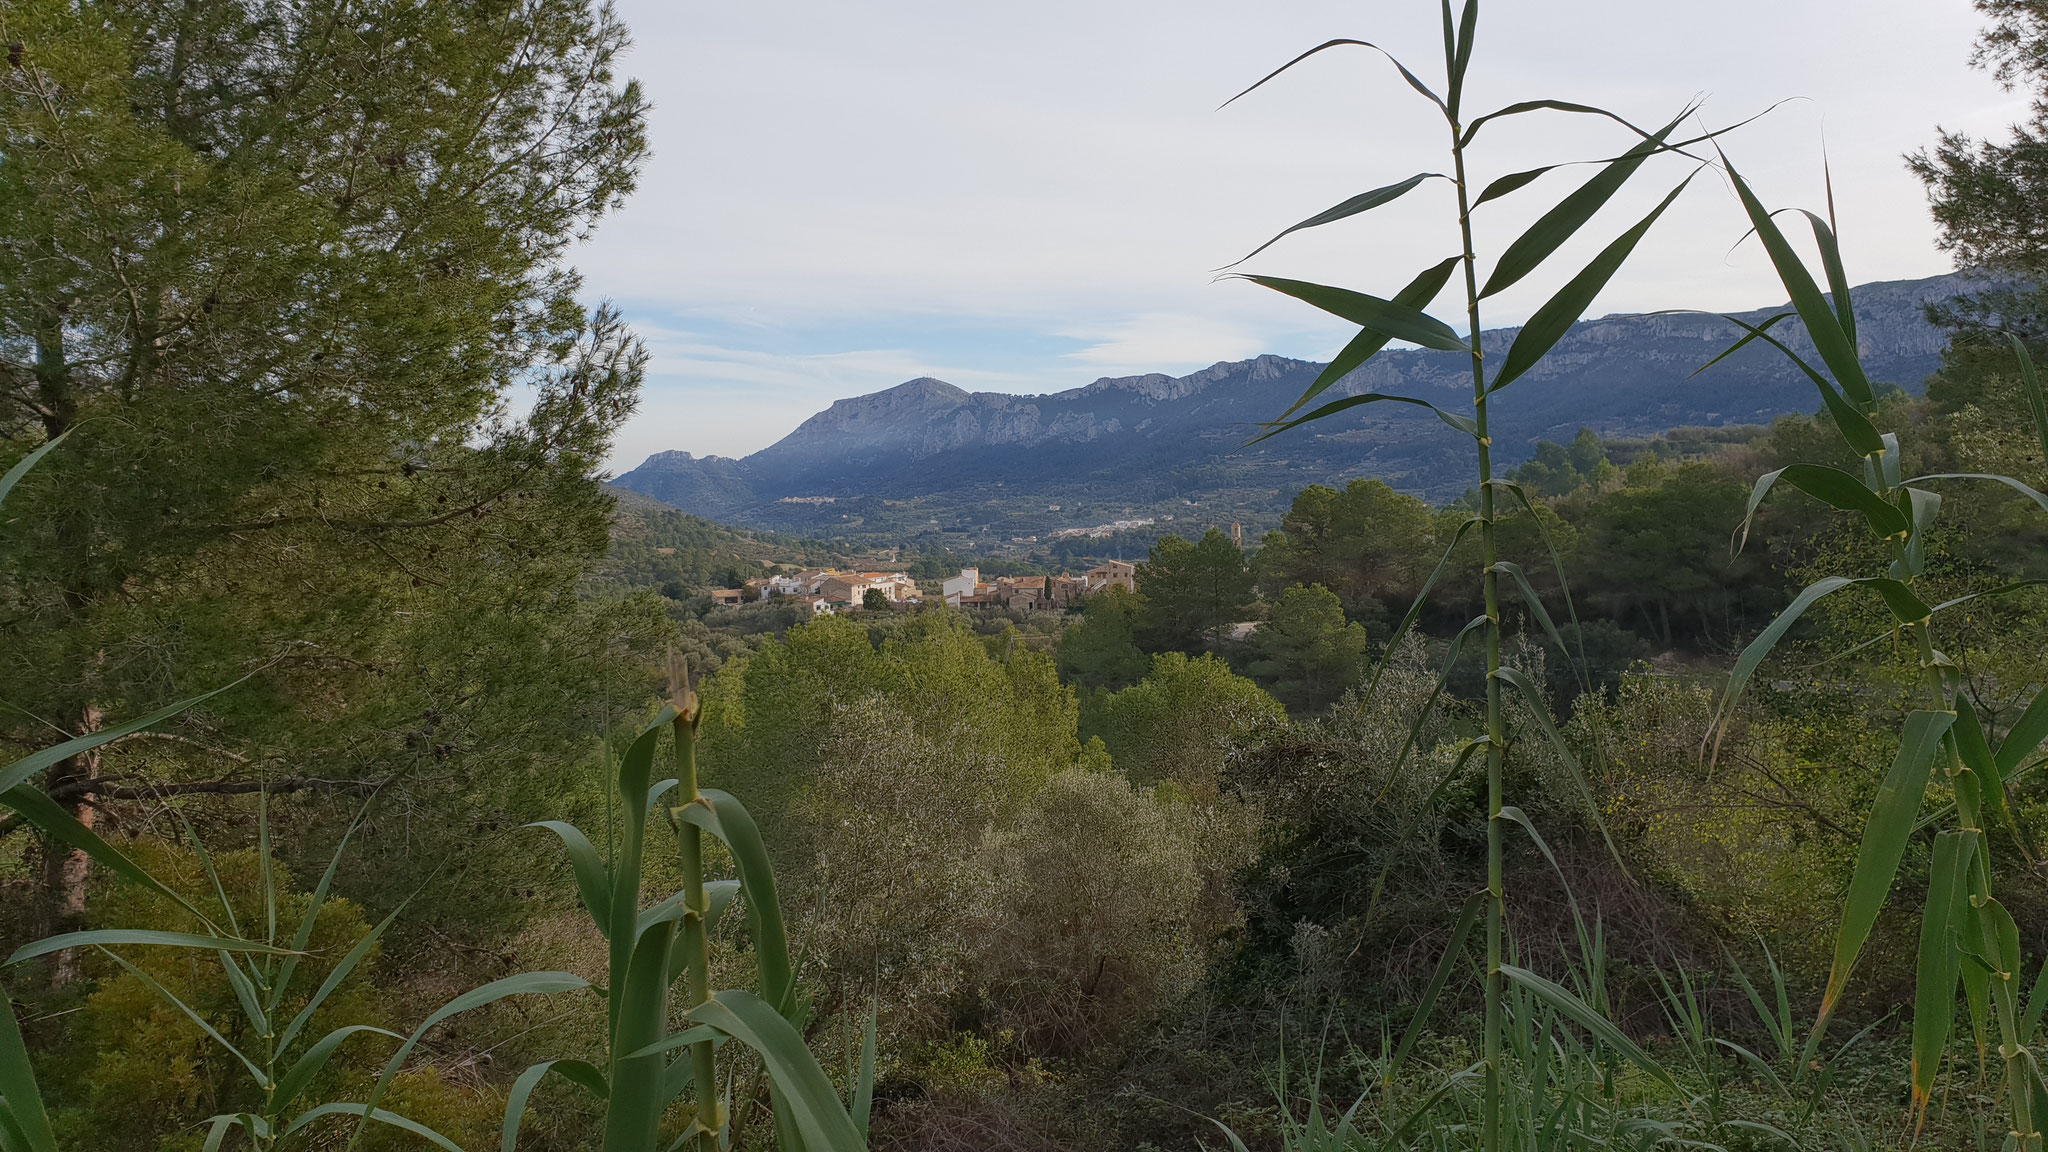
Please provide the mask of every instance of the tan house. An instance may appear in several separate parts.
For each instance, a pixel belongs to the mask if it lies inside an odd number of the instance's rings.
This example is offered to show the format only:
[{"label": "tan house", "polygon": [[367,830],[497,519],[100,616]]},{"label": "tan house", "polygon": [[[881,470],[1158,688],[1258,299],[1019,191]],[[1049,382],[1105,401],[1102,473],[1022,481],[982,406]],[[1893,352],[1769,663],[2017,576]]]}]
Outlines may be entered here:
[{"label": "tan house", "polygon": [[1046,597],[1053,606],[1063,608],[1073,605],[1082,599],[1087,593],[1086,578],[1060,575],[1048,578],[1045,591]]},{"label": "tan house", "polygon": [[1009,608],[1024,611],[1044,609],[1052,606],[1046,594],[1047,579],[1043,577],[998,577],[993,599]]},{"label": "tan house", "polygon": [[825,578],[816,585],[815,592],[827,602],[836,606],[841,605],[858,606],[868,584],[858,576],[842,576],[836,575]]},{"label": "tan house", "polygon": [[746,599],[746,592],[741,589],[713,589],[710,594],[712,602],[715,606],[722,605],[738,606]]},{"label": "tan house", "polygon": [[920,599],[914,579],[902,573],[869,572],[865,573],[835,573],[822,578],[814,587],[814,592],[833,604],[859,607],[869,590],[879,591],[892,604]]},{"label": "tan house", "polygon": [[1109,561],[1087,571],[1084,575],[1087,593],[1092,594],[1108,587],[1119,587],[1135,593],[1135,565],[1120,561]]}]

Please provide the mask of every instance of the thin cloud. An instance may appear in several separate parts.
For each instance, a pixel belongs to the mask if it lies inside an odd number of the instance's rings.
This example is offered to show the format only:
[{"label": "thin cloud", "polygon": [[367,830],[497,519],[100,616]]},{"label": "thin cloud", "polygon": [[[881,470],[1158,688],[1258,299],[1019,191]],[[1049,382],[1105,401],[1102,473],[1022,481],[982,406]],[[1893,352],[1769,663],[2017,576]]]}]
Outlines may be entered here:
[{"label": "thin cloud", "polygon": [[1082,326],[1063,334],[1092,343],[1063,357],[1108,374],[1132,374],[1197,368],[1220,361],[1250,358],[1267,349],[1269,337],[1235,322],[1194,315],[1149,313],[1108,325]]}]

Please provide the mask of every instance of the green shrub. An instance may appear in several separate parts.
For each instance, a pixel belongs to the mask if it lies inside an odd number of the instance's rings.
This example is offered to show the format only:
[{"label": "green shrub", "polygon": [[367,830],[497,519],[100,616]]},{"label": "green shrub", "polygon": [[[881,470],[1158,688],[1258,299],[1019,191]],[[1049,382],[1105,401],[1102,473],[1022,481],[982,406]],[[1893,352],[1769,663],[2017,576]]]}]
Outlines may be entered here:
[{"label": "green shrub", "polygon": [[1225,662],[1207,653],[1194,659],[1176,651],[1154,656],[1151,672],[1143,681],[1126,689],[1089,698],[1084,733],[1102,738],[1116,764],[1135,785],[1171,781],[1197,798],[1213,796],[1230,755],[1242,742],[1285,725],[1285,710],[1253,682],[1234,674]]}]

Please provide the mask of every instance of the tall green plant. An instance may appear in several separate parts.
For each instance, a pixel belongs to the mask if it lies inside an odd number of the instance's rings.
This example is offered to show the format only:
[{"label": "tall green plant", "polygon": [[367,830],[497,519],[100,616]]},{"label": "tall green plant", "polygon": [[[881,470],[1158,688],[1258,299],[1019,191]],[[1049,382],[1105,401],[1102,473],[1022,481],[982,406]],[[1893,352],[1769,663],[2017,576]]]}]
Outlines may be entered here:
[{"label": "tall green plant", "polygon": [[[1549,721],[1536,684],[1501,661],[1503,576],[1562,652],[1570,650],[1520,568],[1499,558],[1495,531],[1499,515],[1515,506],[1535,511],[1522,487],[1494,475],[1490,413],[1493,398],[1535,367],[1583,313],[1691,179],[1679,182],[1652,210],[1610,242],[1536,310],[1498,361],[1490,361],[1482,341],[1481,304],[1536,272],[1587,224],[1650,159],[1708,138],[1673,139],[1692,106],[1656,130],[1645,130],[1607,110],[1556,99],[1531,99],[1468,118],[1463,99],[1478,29],[1479,2],[1467,0],[1459,13],[1442,0],[1443,81],[1434,87],[1375,43],[1335,39],[1309,50],[1247,89],[1247,94],[1306,59],[1334,47],[1359,46],[1387,56],[1408,86],[1433,108],[1445,125],[1449,173],[1428,170],[1358,195],[1289,227],[1252,253],[1256,255],[1291,233],[1349,219],[1440,181],[1453,191],[1459,251],[1422,271],[1390,297],[1260,274],[1245,277],[1358,325],[1358,333],[1286,412],[1266,426],[1260,440],[1364,405],[1391,403],[1421,406],[1472,441],[1479,504],[1478,513],[1458,528],[1451,549],[1471,530],[1479,531],[1484,611],[1459,633],[1443,675],[1475,631],[1485,651],[1486,730],[1462,750],[1459,762],[1483,752],[1487,785],[1487,886],[1484,893],[1486,956],[1483,1120],[1487,1148],[1500,1146],[1504,981],[1512,975],[1503,961],[1505,902],[1503,871],[1505,820],[1520,816],[1504,797],[1504,759],[1511,751],[1506,708],[1511,694],[1523,697],[1538,719],[1538,729],[1577,774],[1577,762]],[[1474,141],[1488,124],[1539,111],[1605,118],[1635,134],[1635,142],[1620,154],[1595,163],[1593,174],[1498,252],[1483,280],[1474,223],[1480,208],[1517,193],[1563,163],[1498,176],[1483,186],[1474,185]],[[1455,413],[1415,397],[1366,392],[1318,401],[1395,339],[1469,358],[1472,409]],[[1464,333],[1424,312],[1456,275],[1463,281]],[[1448,549],[1387,645],[1391,653],[1415,621],[1451,554]]]},{"label": "tall green plant", "polygon": [[[525,1069],[508,1093],[501,1149],[514,1152],[529,1097],[550,1071],[605,1101],[605,1152],[653,1152],[668,1107],[689,1093],[696,1112],[679,1146],[714,1152],[730,1143],[729,1109],[719,1090],[718,1049],[734,1038],[756,1054],[765,1070],[779,1146],[789,1152],[852,1152],[863,1149],[874,1062],[871,1030],[850,1107],[844,1104],[799,1031],[808,1009],[797,988],[769,860],[753,818],[733,796],[697,787],[695,764],[696,697],[686,690],[635,739],[618,765],[617,784],[624,815],[609,863],[581,831],[563,822],[542,823],[566,844],[582,903],[608,943],[606,1062],[554,1059]],[[25,945],[6,961],[11,966],[71,948],[96,947],[204,1033],[248,1073],[260,1106],[207,1120],[206,1152],[240,1130],[254,1152],[269,1152],[331,1115],[359,1116],[351,1148],[371,1121],[401,1129],[453,1152],[460,1147],[426,1126],[380,1106],[392,1082],[429,1031],[451,1017],[511,996],[585,991],[589,982],[567,972],[524,972],[464,993],[432,1013],[408,1036],[365,1025],[342,1026],[315,1040],[303,1030],[324,1002],[373,951],[398,914],[395,910],[337,961],[294,1015],[281,1014],[347,845],[346,835],[295,929],[278,923],[275,879],[265,871],[265,920],[244,927],[216,878],[217,912],[211,914],[150,874],[29,786],[18,782],[0,793],[0,802],[133,881],[174,900],[208,929],[204,933],[111,929],[62,934]],[[166,946],[213,951],[259,1046],[235,1045],[192,1007],[114,949]],[[0,1021],[0,1152],[55,1152],[28,1060],[10,1011]],[[366,1033],[400,1041],[364,1102],[306,1103],[304,1094],[344,1043]],[[721,916],[743,895],[760,991],[711,988],[709,940]],[[654,811],[673,793],[670,815],[685,885],[681,890],[649,905],[641,891]],[[739,878],[707,881],[702,860],[705,832],[727,845]],[[8,766],[0,783],[32,775],[40,762],[83,742],[74,740]],[[676,776],[655,781],[653,767],[664,730],[672,732]],[[103,743],[163,718],[160,714],[86,739]],[[681,980],[684,1028],[674,1029],[669,999]],[[259,819],[259,860],[269,861],[268,821]],[[213,865],[199,846],[208,877]]]},{"label": "tall green plant", "polygon": [[[754,1052],[765,1070],[778,1144],[786,1152],[849,1152],[864,1148],[871,1072],[857,1079],[851,1107],[844,1104],[803,1038],[808,1007],[796,984],[772,868],[758,827],[746,808],[729,793],[699,787],[695,758],[699,703],[679,663],[670,670],[676,698],[636,738],[619,762],[616,790],[625,810],[617,844],[608,864],[583,832],[561,821],[540,824],[560,837],[568,851],[582,903],[608,944],[606,1068],[566,1060],[533,1065],[517,1079],[507,1105],[503,1149],[514,1152],[526,1097],[550,1070],[593,1092],[606,1102],[605,1152],[644,1152],[655,1147],[662,1117],[672,1103],[689,1093],[695,1108],[689,1127],[675,1146],[715,1152],[732,1142],[730,1106],[719,1089],[719,1050],[732,1039]],[[758,990],[714,989],[710,982],[710,937],[737,898],[745,909]],[[674,830],[683,887],[643,908],[642,881],[652,816],[664,809]],[[707,834],[727,846],[737,877],[706,880],[703,837]],[[653,766],[664,731],[670,734],[674,775],[656,781]],[[679,981],[686,1027],[671,1029],[670,999]],[[862,1069],[872,1069],[872,1052],[863,1057]]]},{"label": "tall green plant", "polygon": [[[2002,823],[2018,832],[2004,782],[2048,739],[2048,690],[2043,690],[1995,745],[1967,695],[1957,666],[1938,646],[1937,628],[1956,608],[2041,581],[2022,581],[1928,605],[1916,589],[1943,501],[1936,488],[1951,482],[1987,483],[2009,487],[2048,512],[2048,497],[2012,476],[1988,474],[1938,474],[1901,478],[1901,441],[1873,425],[1877,396],[1858,359],[1856,319],[1831,215],[1800,211],[1810,227],[1828,288],[1825,294],[1782,230],[1743,178],[1728,164],[1727,171],[1754,230],[1788,293],[1792,309],[1756,324],[1732,320],[1745,331],[1730,351],[1761,340],[1792,360],[1815,385],[1832,426],[1863,464],[1860,475],[1816,463],[1794,463],[1757,479],[1740,535],[1768,495],[1782,483],[1862,519],[1885,558],[1866,574],[1829,576],[1806,587],[1738,658],[1719,710],[1717,729],[1724,732],[1746,685],[1769,653],[1806,611],[1825,597],[1852,589],[1877,595],[1893,620],[1893,632],[1911,647],[1921,673],[1919,705],[1904,718],[1897,755],[1872,802],[1837,935],[1829,979],[1807,1049],[1817,1048],[1893,885],[1908,844],[1929,822],[1919,818],[1929,785],[1939,774],[1954,796],[1933,839],[1930,876],[1919,941],[1913,1035],[1912,1100],[1923,1119],[1951,1033],[1959,982],[1983,1051],[1995,1034],[2011,1124],[2009,1147],[2036,1152],[2048,1123],[2048,1091],[2033,1047],[2048,997],[2048,977],[2023,992],[2019,928],[1992,891],[1988,827]],[[2048,404],[2027,347],[2011,338],[2043,453],[2048,455]],[[1802,356],[1770,330],[1794,317],[1803,325],[1819,363]]]},{"label": "tall green plant", "polygon": [[[550,1071],[606,1101],[604,1152],[655,1152],[663,1115],[682,1094],[694,1091],[695,1117],[675,1147],[717,1152],[732,1143],[728,1109],[718,1090],[717,1049],[734,1038],[757,1055],[764,1070],[782,1152],[860,1152],[865,1146],[874,1067],[874,1031],[869,1028],[850,1107],[843,1103],[800,1032],[808,1009],[796,985],[769,858],[756,823],[736,797],[697,786],[696,733],[700,707],[683,665],[671,655],[672,702],[640,732],[619,762],[615,786],[625,813],[608,861],[573,824],[541,822],[565,843],[581,900],[608,944],[606,1066],[570,1059],[542,1062],[523,1071],[508,1091],[501,1152],[515,1152],[527,1100]],[[262,1103],[254,1110],[209,1117],[203,1152],[217,1152],[232,1131],[242,1131],[252,1152],[270,1152],[331,1115],[360,1117],[347,1147],[359,1144],[371,1120],[404,1130],[451,1152],[464,1151],[444,1135],[378,1105],[427,1032],[451,1017],[511,996],[579,991],[591,986],[574,973],[529,971],[465,992],[432,1013],[408,1036],[365,1025],[342,1026],[307,1044],[304,1029],[324,1002],[371,953],[398,914],[396,909],[339,959],[299,1011],[287,1019],[281,1014],[348,844],[345,834],[295,931],[281,936],[266,813],[259,807],[259,849],[265,910],[259,941],[246,934],[202,844],[196,846],[219,903],[220,921],[95,833],[31,783],[48,768],[171,718],[235,686],[230,685],[38,751],[0,768],[0,803],[53,840],[83,853],[119,877],[170,899],[206,929],[199,933],[119,928],[67,933],[25,944],[5,962],[9,966],[76,948],[95,947],[197,1027],[247,1071]],[[260,1047],[233,1044],[186,1002],[113,949],[165,946],[212,951]],[[0,1152],[56,1152],[55,1140],[11,1006],[0,998]],[[364,1033],[400,1040],[364,1102],[300,1103],[307,1090],[346,1040]],[[721,916],[743,896],[760,992],[710,987],[710,936]],[[683,890],[643,908],[643,878],[652,812],[673,792],[667,815],[676,837]],[[706,881],[702,837],[706,832],[727,845],[739,877]],[[59,434],[0,476],[0,501],[65,438]],[[655,781],[653,767],[664,730],[670,731],[675,776]],[[671,1028],[670,995],[682,979],[687,1028]]]}]

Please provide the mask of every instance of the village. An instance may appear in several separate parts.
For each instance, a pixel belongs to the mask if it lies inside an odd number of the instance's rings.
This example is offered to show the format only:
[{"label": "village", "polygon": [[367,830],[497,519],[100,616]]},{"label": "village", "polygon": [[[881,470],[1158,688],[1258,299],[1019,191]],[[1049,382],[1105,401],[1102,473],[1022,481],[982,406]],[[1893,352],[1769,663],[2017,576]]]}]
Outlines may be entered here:
[{"label": "village", "polygon": [[[858,609],[911,607],[925,602],[927,590],[905,572],[846,572],[835,570],[814,570],[750,579],[739,589],[717,589],[710,592],[714,604],[736,606],[750,602],[789,600],[808,605],[813,615],[830,615]],[[938,583],[937,596],[948,607],[979,610],[1000,609],[1023,612],[1063,612],[1077,605],[1086,597],[1111,586],[1135,592],[1135,565],[1113,559],[1077,575],[1029,576],[999,576],[985,582],[978,568],[968,567]]]}]

